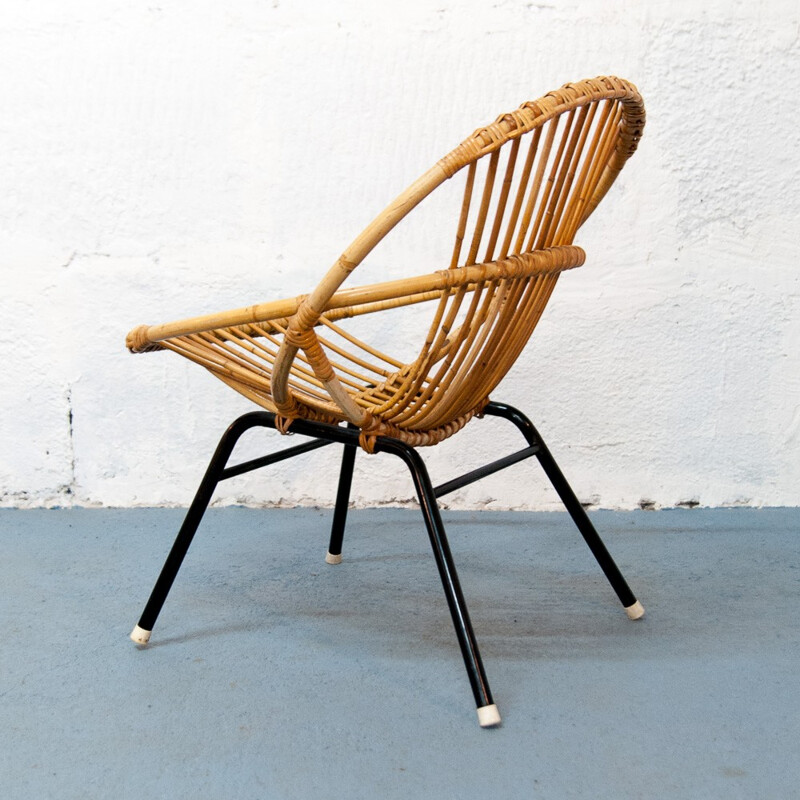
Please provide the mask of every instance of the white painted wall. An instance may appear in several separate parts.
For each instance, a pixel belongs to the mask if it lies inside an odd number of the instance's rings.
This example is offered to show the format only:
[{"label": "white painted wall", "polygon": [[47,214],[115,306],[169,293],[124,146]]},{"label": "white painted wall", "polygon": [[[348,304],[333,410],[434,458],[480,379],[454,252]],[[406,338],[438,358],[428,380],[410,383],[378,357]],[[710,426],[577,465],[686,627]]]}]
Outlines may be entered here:
[{"label": "white painted wall", "polygon": [[[669,506],[692,500],[704,505],[796,505],[800,500],[800,324],[798,312],[798,110],[800,11],[796,0],[497,2],[446,0],[387,3],[344,1],[137,2],[75,0],[4,4],[0,29],[0,350],[4,363],[0,402],[0,502],[4,505],[145,505],[188,502],[222,428],[248,404],[200,369],[169,354],[129,356],[122,343],[130,327],[307,291],[347,243],[386,202],[478,125],[569,80],[614,73],[636,82],[647,102],[649,122],[640,149],[578,241],[589,252],[588,266],[564,278],[518,369],[495,396],[520,405],[533,416],[581,497],[606,507]],[[221,502],[331,504],[337,456],[325,451],[277,471],[240,479],[226,487]],[[555,508],[554,494],[529,463],[452,496],[452,507]],[[480,444],[511,449],[518,443],[499,423],[485,421],[430,452],[431,470],[443,479],[471,463]],[[401,502],[412,495],[410,483],[392,459],[362,456],[353,492],[360,503]],[[426,272],[424,233],[439,233],[431,227],[412,235],[404,246]],[[358,282],[382,278],[365,266]]]}]

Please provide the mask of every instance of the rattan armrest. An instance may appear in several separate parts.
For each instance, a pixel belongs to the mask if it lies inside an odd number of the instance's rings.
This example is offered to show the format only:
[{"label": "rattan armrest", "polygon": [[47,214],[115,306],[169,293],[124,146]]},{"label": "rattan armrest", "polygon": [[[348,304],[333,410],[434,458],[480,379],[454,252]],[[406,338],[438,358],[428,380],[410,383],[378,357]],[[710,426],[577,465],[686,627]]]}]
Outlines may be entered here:
[{"label": "rattan armrest", "polygon": [[[323,314],[330,322],[337,320],[439,298],[442,293],[465,285],[470,289],[486,280],[507,279],[556,272],[580,266],[584,263],[585,253],[579,246],[567,245],[519,255],[496,261],[439,271],[409,279],[384,282],[339,291],[331,297]],[[306,296],[300,296],[154,326],[141,325],[131,330],[125,339],[128,349],[136,353],[159,349],[159,342],[174,337],[253,323],[261,325],[272,323],[276,330],[285,329]]]}]

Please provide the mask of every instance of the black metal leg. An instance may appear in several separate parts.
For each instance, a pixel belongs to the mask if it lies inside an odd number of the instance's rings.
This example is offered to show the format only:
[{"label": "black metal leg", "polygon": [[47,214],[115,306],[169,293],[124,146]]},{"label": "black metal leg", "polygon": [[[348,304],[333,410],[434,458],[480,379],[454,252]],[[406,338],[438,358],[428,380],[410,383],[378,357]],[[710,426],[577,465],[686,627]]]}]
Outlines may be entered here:
[{"label": "black metal leg", "polygon": [[[342,559],[342,546],[352,482],[352,478],[357,446],[353,444],[344,444],[337,495],[326,562],[330,564],[339,564]],[[349,428],[357,430],[354,426],[348,424]]]},{"label": "black metal leg", "polygon": [[397,440],[379,437],[375,446],[375,452],[383,451],[393,453],[401,458],[409,468],[414,482],[439,572],[477,707],[480,726],[487,727],[499,724],[500,717],[492,697],[474,633],[449,547],[435,494],[423,461],[414,449]]},{"label": "black metal leg", "polygon": [[643,615],[644,610],[634,595],[590,520],[584,509],[537,430],[528,418],[517,409],[507,405],[493,402],[486,407],[486,413],[506,418],[515,424],[523,434],[530,445],[535,445],[539,448],[535,454],[545,472],[597,561],[630,617],[635,619]]},{"label": "black metal leg", "polygon": [[[423,461],[415,449],[396,439],[379,437],[375,444],[375,452],[389,452],[401,458],[411,472],[478,711],[479,723],[486,728],[500,723],[500,717],[492,697],[446,536],[437,501],[438,497],[527,458],[536,455],[630,616],[635,619],[644,613],[546,446],[529,419],[513,407],[498,403],[489,403],[484,413],[505,418],[518,426],[529,446],[434,488]],[[311,437],[311,441],[230,467],[225,466],[238,440],[244,432],[255,426],[275,428],[276,417],[272,412],[260,411],[247,414],[234,421],[222,437],[139,621],[130,638],[140,644],[146,643],[216,487],[219,482],[333,443],[340,443],[344,447],[328,556],[340,559],[356,450],[359,444],[358,428],[299,419],[292,421],[292,432]]]},{"label": "black metal leg", "polygon": [[268,425],[272,415],[259,412],[253,412],[237,419],[224,433],[211,460],[170,552],[153,589],[138,624],[131,635],[132,639],[140,644],[146,644],[160,612],[216,487],[222,477],[228,460],[239,438],[252,427]]},{"label": "black metal leg", "polygon": [[576,496],[547,448],[540,440],[540,450],[537,456],[544,470],[606,576],[626,610],[638,603],[635,597]]}]

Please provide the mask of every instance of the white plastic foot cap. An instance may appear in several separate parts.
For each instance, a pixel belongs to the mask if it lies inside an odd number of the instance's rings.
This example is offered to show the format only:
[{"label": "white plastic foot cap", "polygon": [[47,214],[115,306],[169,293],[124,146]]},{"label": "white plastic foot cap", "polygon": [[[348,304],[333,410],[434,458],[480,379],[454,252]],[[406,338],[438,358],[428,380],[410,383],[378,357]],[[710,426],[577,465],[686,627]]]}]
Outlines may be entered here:
[{"label": "white plastic foot cap", "polygon": [[481,727],[493,727],[499,725],[501,722],[501,718],[496,705],[492,704],[477,709],[478,720]]},{"label": "white plastic foot cap", "polygon": [[635,620],[639,619],[643,617],[645,613],[645,609],[639,601],[636,601],[634,604],[625,608],[625,611],[630,620]]},{"label": "white plastic foot cap", "polygon": [[326,563],[333,565],[341,564],[342,560],[342,554],[332,554],[328,552],[325,558]]},{"label": "white plastic foot cap", "polygon": [[141,645],[145,645],[149,642],[151,635],[151,631],[145,630],[138,625],[137,624],[130,635],[131,640],[137,644]]}]

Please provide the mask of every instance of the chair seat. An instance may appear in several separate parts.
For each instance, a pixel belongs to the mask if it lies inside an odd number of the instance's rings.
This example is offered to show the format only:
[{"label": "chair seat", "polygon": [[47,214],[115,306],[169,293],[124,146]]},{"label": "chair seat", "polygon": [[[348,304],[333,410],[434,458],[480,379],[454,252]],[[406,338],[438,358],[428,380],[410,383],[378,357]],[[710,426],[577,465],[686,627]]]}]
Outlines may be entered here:
[{"label": "chair seat", "polygon": [[[456,295],[484,294],[482,315],[494,314],[507,298],[518,294],[532,279],[553,285],[560,272],[582,265],[586,255],[580,247],[560,246],[497,261],[444,270],[408,280],[387,282],[341,291],[332,297],[326,310],[313,321],[314,341],[325,353],[325,357],[339,384],[357,407],[367,415],[360,425],[365,434],[362,443],[369,451],[374,435],[391,435],[415,446],[436,444],[459,430],[488,403],[488,395],[452,391],[453,377],[443,385],[432,380],[441,364],[450,365],[459,349],[470,346],[480,328],[452,327],[412,362],[404,362],[363,341],[343,326],[346,319],[437,300],[440,308]],[[199,364],[232,388],[269,411],[280,414],[282,410],[273,397],[273,371],[291,323],[307,297],[303,296],[158,326],[138,326],[129,333],[127,343],[133,353],[167,348]],[[292,416],[332,423],[349,419],[346,412],[329,394],[327,384],[311,356],[300,350],[290,365],[287,384],[296,410]],[[240,324],[213,326],[219,320],[230,320]],[[469,374],[461,374],[461,383],[468,383]],[[292,418],[287,418],[281,427],[288,428]],[[470,321],[477,315],[466,315]]]}]

